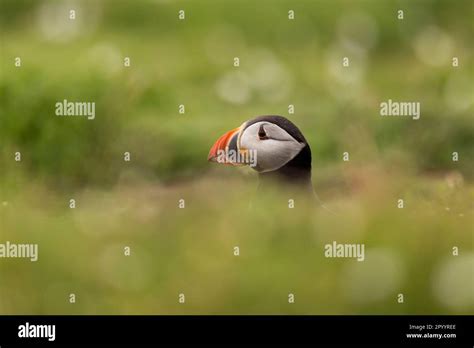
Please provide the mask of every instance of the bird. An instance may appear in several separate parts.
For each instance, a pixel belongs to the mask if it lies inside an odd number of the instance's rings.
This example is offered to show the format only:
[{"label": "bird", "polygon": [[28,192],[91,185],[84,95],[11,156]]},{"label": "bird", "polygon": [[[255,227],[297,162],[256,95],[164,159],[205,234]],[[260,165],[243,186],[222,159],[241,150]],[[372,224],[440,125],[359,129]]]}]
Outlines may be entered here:
[{"label": "bird", "polygon": [[284,187],[304,192],[311,196],[316,196],[311,182],[312,161],[311,148],[303,134],[297,126],[287,118],[277,115],[262,115],[246,121],[241,126],[231,130],[219,137],[210,150],[208,156],[208,161],[231,165],[248,165],[258,173],[259,179],[259,191],[271,186]]}]

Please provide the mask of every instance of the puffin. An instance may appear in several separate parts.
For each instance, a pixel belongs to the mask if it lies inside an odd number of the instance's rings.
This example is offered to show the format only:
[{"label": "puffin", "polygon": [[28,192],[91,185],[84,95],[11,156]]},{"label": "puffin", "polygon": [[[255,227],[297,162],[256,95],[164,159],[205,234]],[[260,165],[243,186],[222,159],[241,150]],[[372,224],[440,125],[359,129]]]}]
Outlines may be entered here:
[{"label": "puffin", "polygon": [[262,115],[244,122],[241,126],[231,130],[219,137],[210,150],[208,156],[208,161],[230,165],[247,165],[258,172],[259,181],[258,192],[268,187],[283,187],[304,192],[309,196],[317,198],[314,191],[311,180],[312,158],[310,146],[302,133],[296,125],[285,117],[277,115]]}]

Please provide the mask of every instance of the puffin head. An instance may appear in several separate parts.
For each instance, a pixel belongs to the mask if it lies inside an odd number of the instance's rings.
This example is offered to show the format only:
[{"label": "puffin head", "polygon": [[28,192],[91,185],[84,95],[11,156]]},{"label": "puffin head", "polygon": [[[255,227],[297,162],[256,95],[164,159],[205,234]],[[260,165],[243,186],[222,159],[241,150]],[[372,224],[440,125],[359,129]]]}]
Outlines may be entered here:
[{"label": "puffin head", "polygon": [[305,138],[299,129],[289,120],[281,116],[269,115],[271,116],[260,116],[245,122],[239,127],[228,131],[217,140],[211,148],[207,160],[223,164],[238,165],[248,165],[259,173],[260,177],[280,178],[292,182],[311,181],[311,150]]}]

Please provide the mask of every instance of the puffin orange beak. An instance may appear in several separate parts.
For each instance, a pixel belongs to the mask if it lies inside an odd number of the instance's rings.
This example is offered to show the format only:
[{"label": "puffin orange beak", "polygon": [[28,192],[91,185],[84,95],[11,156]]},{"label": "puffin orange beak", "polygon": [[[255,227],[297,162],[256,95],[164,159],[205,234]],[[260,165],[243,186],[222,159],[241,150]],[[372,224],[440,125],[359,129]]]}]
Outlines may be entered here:
[{"label": "puffin orange beak", "polygon": [[211,148],[208,157],[208,161],[211,161],[226,164],[232,164],[236,165],[239,163],[235,163],[229,160],[227,156],[228,152],[232,150],[238,152],[237,143],[237,138],[239,134],[241,127],[239,127],[225,133],[225,134],[218,138],[218,139]]}]

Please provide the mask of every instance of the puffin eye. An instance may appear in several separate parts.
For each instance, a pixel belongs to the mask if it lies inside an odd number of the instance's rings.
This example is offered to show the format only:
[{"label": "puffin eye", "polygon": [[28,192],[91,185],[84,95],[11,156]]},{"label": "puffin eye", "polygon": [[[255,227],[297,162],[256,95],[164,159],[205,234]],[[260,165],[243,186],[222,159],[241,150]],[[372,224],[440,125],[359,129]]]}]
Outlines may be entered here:
[{"label": "puffin eye", "polygon": [[258,132],[259,139],[262,140],[268,139],[268,137],[264,129],[263,125],[261,125]]}]

